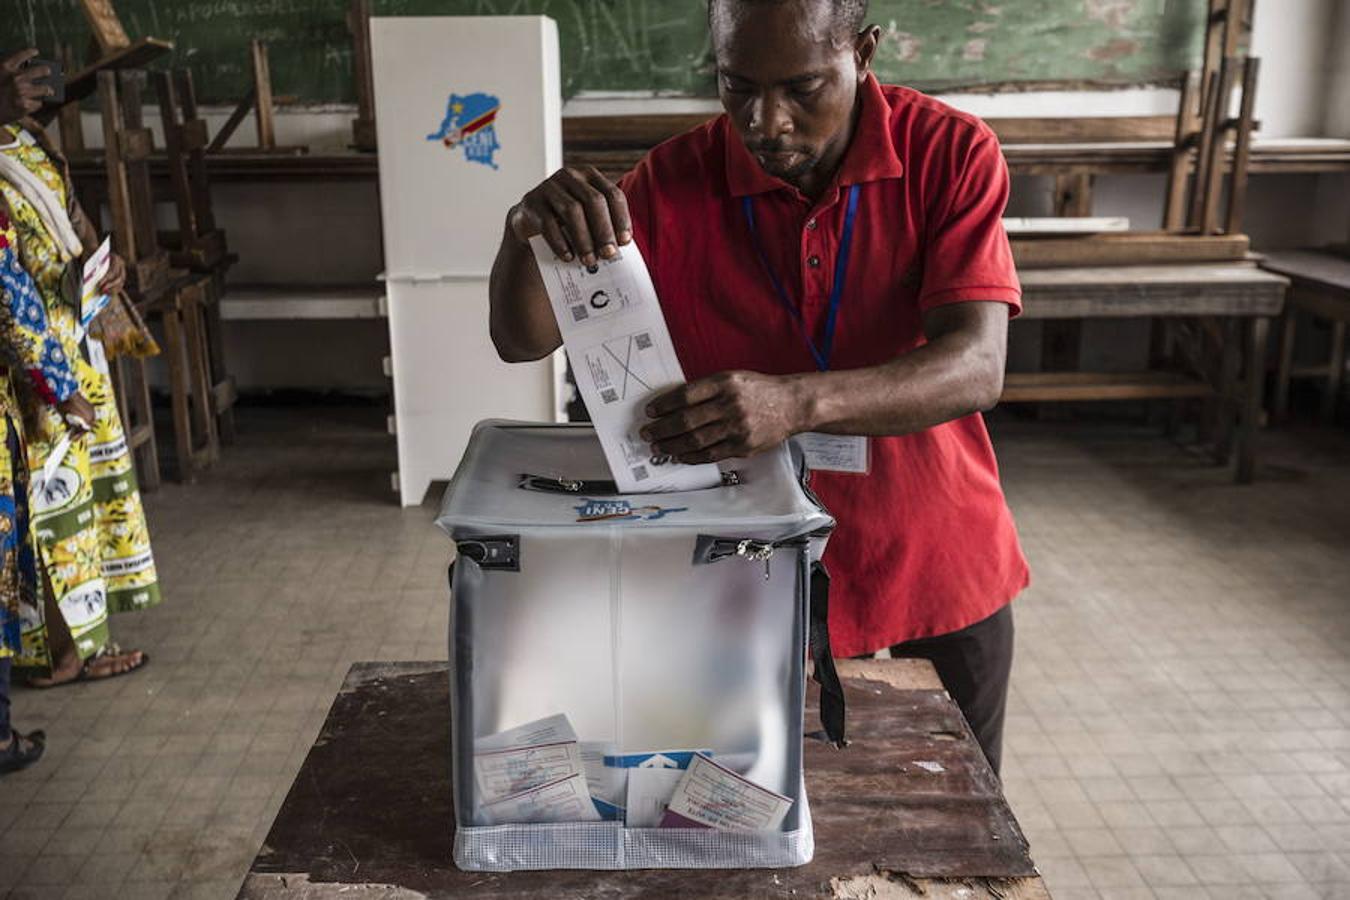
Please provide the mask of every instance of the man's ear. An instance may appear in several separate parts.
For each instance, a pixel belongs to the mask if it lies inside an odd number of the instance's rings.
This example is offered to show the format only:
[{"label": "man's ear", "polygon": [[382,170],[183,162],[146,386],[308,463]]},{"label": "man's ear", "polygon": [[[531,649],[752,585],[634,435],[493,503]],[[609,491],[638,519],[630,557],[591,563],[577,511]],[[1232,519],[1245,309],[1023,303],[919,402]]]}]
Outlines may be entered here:
[{"label": "man's ear", "polygon": [[859,32],[855,40],[854,52],[859,84],[864,81],[870,71],[871,65],[878,47],[881,33],[879,26],[872,25]]}]

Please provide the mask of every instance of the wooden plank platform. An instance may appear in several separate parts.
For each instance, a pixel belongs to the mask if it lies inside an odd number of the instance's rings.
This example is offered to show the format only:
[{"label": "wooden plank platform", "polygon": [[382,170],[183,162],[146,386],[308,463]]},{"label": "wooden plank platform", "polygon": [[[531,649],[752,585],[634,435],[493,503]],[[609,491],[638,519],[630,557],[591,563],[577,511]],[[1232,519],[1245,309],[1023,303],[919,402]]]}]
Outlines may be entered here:
[{"label": "wooden plank platform", "polygon": [[1021,271],[1034,268],[1063,267],[1141,265],[1159,265],[1185,263],[1239,262],[1246,260],[1250,242],[1246,235],[1182,235],[1156,231],[1099,234],[1083,237],[1012,237],[1011,244],[1015,263]]},{"label": "wooden plank platform", "polygon": [[[807,790],[815,828],[815,861],[790,869],[725,870],[561,871],[474,874],[457,870],[450,859],[454,833],[450,779],[448,672],[444,663],[358,663],[352,668],[238,896],[242,900],[372,898],[548,898],[552,900],[686,896],[704,898],[937,898],[1048,900],[1049,894],[1030,861],[1024,838],[966,724],[925,660],[866,660],[840,663],[849,706],[851,746],[841,752],[813,739],[806,744]],[[813,689],[806,721],[817,720]]]},{"label": "wooden plank platform", "polygon": [[124,48],[113,50],[103,58],[71,75],[66,81],[65,94],[67,103],[79,101],[93,94],[97,88],[97,75],[98,71],[143,68],[149,63],[174,49],[173,42],[150,37],[141,39]]},{"label": "wooden plank platform", "polygon": [[1217,263],[1213,264],[1027,269],[1018,272],[1023,287],[1023,319],[1142,317],[1155,316],[1210,316],[1271,317],[1280,314],[1289,280],[1246,263]]}]

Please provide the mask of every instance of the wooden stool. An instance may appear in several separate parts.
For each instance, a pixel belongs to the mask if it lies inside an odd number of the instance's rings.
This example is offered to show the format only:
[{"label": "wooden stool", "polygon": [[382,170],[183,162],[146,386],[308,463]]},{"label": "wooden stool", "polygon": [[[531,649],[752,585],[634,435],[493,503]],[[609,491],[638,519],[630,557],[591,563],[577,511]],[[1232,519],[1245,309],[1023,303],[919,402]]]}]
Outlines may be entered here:
[{"label": "wooden stool", "polygon": [[[211,401],[208,346],[204,322],[205,294],[212,291],[213,275],[173,269],[168,252],[159,244],[149,164],[154,142],[150,131],[143,125],[141,95],[147,73],[132,70],[98,73],[108,181],[108,198],[115,249],[126,260],[128,271],[127,292],[145,320],[159,319],[163,330],[163,351],[169,370],[172,411],[180,480],[190,482],[218,457],[219,445]],[[146,483],[157,483],[158,473],[141,473]]]},{"label": "wooden stool", "polygon": [[212,290],[209,275],[179,272],[172,289],[162,294],[158,301],[144,310],[145,314],[160,321],[164,336],[164,354],[168,370],[179,481],[192,483],[201,471],[213,464],[219,458],[219,443],[213,407],[203,309]]},{"label": "wooden stool", "polygon": [[238,395],[226,362],[219,305],[225,289],[227,271],[238,258],[228,252],[225,233],[216,226],[205,154],[208,143],[207,126],[201,118],[191,72],[185,69],[154,73],[166,143],[166,153],[179,225],[178,233],[161,234],[161,240],[173,250],[172,258],[175,265],[209,277],[206,290],[192,292],[199,308],[206,370],[210,387],[209,402],[219,440],[223,444],[233,443],[235,435],[233,407]]},{"label": "wooden stool", "polygon": [[[1288,413],[1288,395],[1291,378],[1324,378],[1324,392],[1321,399],[1320,418],[1326,424],[1334,419],[1340,397],[1346,361],[1346,332],[1350,317],[1350,256],[1328,251],[1303,250],[1269,253],[1261,264],[1263,268],[1287,276],[1292,281],[1281,323],[1282,329],[1273,416],[1278,421],[1286,420]],[[1329,320],[1331,324],[1331,349],[1329,359],[1323,364],[1295,368],[1293,362],[1298,317],[1300,313],[1319,319]]]},{"label": "wooden stool", "polygon": [[[157,243],[154,224],[154,205],[148,161],[153,147],[152,133],[143,125],[140,96],[143,81],[132,72],[99,71],[97,79],[104,136],[108,202],[114,248],[127,264],[127,294],[137,307],[151,306],[170,285],[170,260]],[[111,364],[111,374],[128,444],[136,463],[139,483],[147,490],[153,490],[161,481],[146,360],[119,357]],[[63,141],[73,137],[73,129],[63,130]],[[91,204],[90,209],[97,212],[100,204]]]},{"label": "wooden stool", "polygon": [[145,493],[159,488],[161,481],[157,444],[149,386],[147,359],[122,355],[110,361],[110,374],[126,441],[137,469],[139,487]]}]

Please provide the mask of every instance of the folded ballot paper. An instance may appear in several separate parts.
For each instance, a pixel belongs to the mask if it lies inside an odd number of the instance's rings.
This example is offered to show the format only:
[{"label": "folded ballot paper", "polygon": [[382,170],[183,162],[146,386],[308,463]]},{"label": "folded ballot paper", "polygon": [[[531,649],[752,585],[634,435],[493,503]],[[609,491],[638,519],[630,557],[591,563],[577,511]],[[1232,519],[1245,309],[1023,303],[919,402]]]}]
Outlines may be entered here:
[{"label": "folded ballot paper", "polygon": [[792,804],[792,800],[758,785],[707,757],[700,755],[695,757],[684,772],[659,823],[661,828],[710,828],[734,831],[776,830],[780,828]]},{"label": "folded ballot paper", "polygon": [[779,829],[793,801],[754,784],[724,765],[714,762],[710,750],[669,750],[619,754],[611,743],[579,742],[566,716],[559,714],[476,740],[474,762],[481,813],[485,824],[616,821],[630,828],[712,828],[726,830],[770,830]]},{"label": "folded ballot paper", "polygon": [[647,420],[644,406],[655,394],[685,382],[650,275],[636,243],[620,247],[616,256],[591,266],[559,260],[541,236],[530,241],[580,392],[590,414],[617,487],[621,493],[644,493],[700,489],[719,485],[722,474],[714,464],[687,466],[667,457],[654,456],[649,445],[638,433]]},{"label": "folded ballot paper", "polygon": [[600,815],[592,801],[583,769],[579,744],[575,733],[565,715],[560,714],[480,739],[475,742],[474,768],[483,818],[490,824],[599,821]]}]

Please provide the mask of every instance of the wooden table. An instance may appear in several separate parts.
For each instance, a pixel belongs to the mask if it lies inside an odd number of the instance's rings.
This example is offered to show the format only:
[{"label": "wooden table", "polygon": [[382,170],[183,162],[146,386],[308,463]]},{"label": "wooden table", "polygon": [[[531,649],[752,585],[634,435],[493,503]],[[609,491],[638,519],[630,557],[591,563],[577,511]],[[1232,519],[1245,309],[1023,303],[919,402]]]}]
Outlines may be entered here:
[{"label": "wooden table", "polygon": [[[1226,463],[1235,442],[1237,482],[1250,482],[1255,468],[1256,440],[1262,409],[1269,322],[1281,313],[1289,279],[1259,269],[1252,263],[1241,263],[1085,268],[1030,269],[1018,272],[1023,288],[1023,320],[1069,320],[1139,318],[1199,321],[1217,341],[1221,356],[1213,373],[1200,372],[1196,359],[1189,366],[1135,373],[1053,372],[1012,373],[1007,376],[1002,402],[1027,402],[1207,398],[1218,403],[1221,429],[1218,457]],[[1236,419],[1236,434],[1229,426]]]},{"label": "wooden table", "polygon": [[[1263,258],[1261,267],[1291,279],[1292,283],[1282,322],[1274,411],[1276,422],[1287,417],[1290,380],[1296,377],[1316,377],[1325,380],[1320,413],[1323,423],[1330,423],[1334,418],[1340,395],[1346,361],[1347,327],[1350,323],[1350,250],[1300,250],[1272,252]],[[1297,323],[1299,314],[1328,321],[1331,327],[1330,353],[1324,364],[1298,368],[1293,365]]]},{"label": "wooden table", "polygon": [[[806,741],[807,788],[815,827],[816,855],[811,865],[788,869],[728,870],[558,871],[497,874],[461,872],[450,861],[454,830],[450,774],[448,678],[445,663],[359,663],[353,666],[238,896],[242,900],[376,898],[590,898],[685,897],[712,898],[811,897],[1048,900],[1049,894],[1031,863],[1024,838],[966,724],[925,660],[842,662],[852,744],[840,752],[817,740]],[[814,689],[807,713],[808,729],[817,719]]]}]

